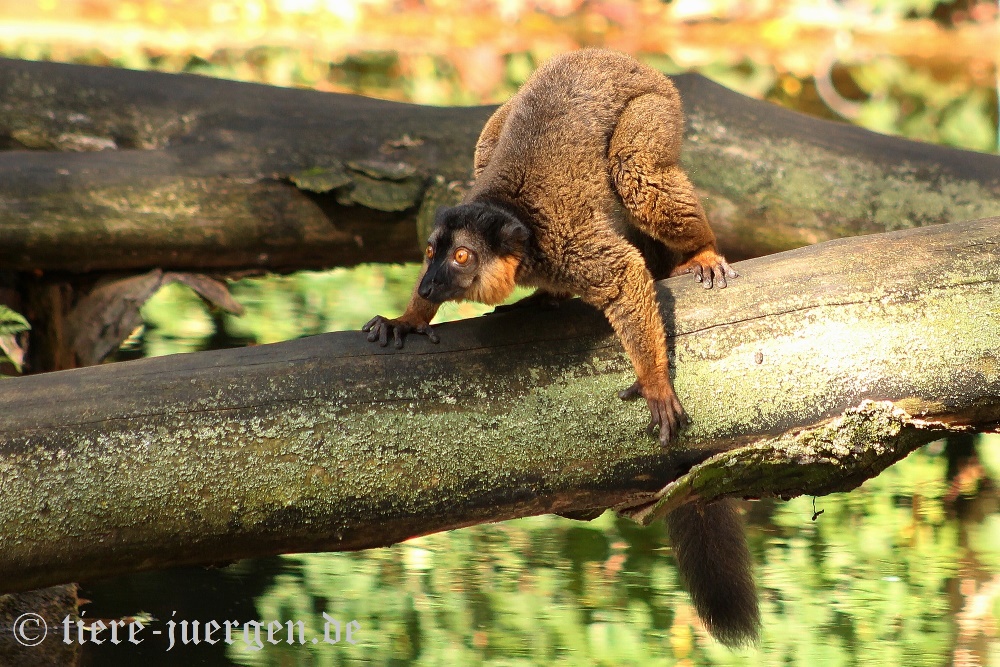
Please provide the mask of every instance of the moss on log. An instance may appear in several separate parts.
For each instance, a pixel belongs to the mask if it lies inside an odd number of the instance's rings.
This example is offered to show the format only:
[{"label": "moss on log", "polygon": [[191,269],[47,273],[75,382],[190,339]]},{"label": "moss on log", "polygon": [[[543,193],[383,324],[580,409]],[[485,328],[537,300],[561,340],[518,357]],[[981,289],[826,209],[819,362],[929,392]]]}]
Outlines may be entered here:
[{"label": "moss on log", "polygon": [[19,590],[137,570],[295,551],[360,549],[389,544],[418,534],[526,515],[648,503],[670,481],[683,479],[680,503],[696,495],[790,495],[850,489],[929,439],[954,431],[998,429],[1000,410],[1000,218],[830,242],[739,264],[741,277],[724,290],[706,291],[685,276],[662,282],[659,292],[673,350],[676,391],[694,421],[667,451],[644,434],[646,407],[614,396],[633,379],[629,362],[600,314],[575,301],[553,312],[527,309],[440,326],[440,345],[415,337],[401,350],[377,348],[359,332],[342,332],[260,347],[166,357],[21,378],[0,383],[0,522],[5,528],[0,574],[5,590]]},{"label": "moss on log", "polygon": [[[162,269],[207,272],[300,269],[419,259],[426,230],[419,225],[436,206],[455,198],[469,175],[476,136],[494,107],[435,108],[350,96],[215,80],[203,77],[0,59],[0,239],[0,264],[8,271],[93,271]],[[731,92],[697,75],[676,76],[689,116],[685,163],[702,195],[725,252],[733,259],[762,255],[828,239],[1000,214],[1000,157],[912,142],[806,116]]]}]

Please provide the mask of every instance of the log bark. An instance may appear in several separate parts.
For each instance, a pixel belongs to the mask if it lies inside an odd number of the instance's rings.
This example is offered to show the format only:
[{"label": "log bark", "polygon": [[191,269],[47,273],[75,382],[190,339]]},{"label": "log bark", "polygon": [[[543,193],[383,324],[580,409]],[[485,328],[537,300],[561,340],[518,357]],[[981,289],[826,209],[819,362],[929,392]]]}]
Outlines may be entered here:
[{"label": "log bark", "polygon": [[[203,77],[0,59],[0,190],[0,266],[12,271],[96,271],[161,269],[202,272],[283,271],[371,262],[418,261],[433,209],[456,198],[469,174],[475,138],[494,107],[435,108],[350,96],[215,80]],[[725,252],[733,259],[762,255],[833,238],[1000,214],[1000,157],[911,142],[809,117],[733,93],[695,74],[676,77],[690,120],[684,162],[702,195]]]},{"label": "log bark", "polygon": [[386,545],[415,535],[519,516],[661,502],[643,518],[693,497],[821,494],[853,488],[920,445],[950,432],[998,430],[1000,414],[1000,217],[832,242],[737,264],[741,277],[724,290],[706,291],[685,276],[662,282],[658,288],[674,360],[675,387],[693,422],[667,451],[644,434],[647,407],[614,396],[634,378],[628,361],[601,314],[576,301],[549,312],[527,309],[439,326],[440,345],[412,336],[403,350],[377,348],[359,332],[342,332],[260,347],[164,357],[0,381],[0,525],[4,526],[0,571],[3,590],[21,590],[173,565],[212,562],[291,551],[350,550]]}]

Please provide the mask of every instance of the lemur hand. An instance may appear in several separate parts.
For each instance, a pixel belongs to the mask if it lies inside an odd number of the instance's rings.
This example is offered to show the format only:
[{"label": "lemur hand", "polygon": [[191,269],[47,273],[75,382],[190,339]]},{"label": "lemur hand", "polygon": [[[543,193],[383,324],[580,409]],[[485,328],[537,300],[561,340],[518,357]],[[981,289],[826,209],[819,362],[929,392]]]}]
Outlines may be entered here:
[{"label": "lemur hand", "polygon": [[383,347],[387,346],[390,333],[392,334],[395,348],[402,348],[406,335],[412,332],[424,335],[433,343],[438,343],[440,339],[429,324],[425,322],[412,322],[403,318],[389,319],[379,315],[374,317],[361,330],[368,333],[367,340],[371,342],[376,342]]}]

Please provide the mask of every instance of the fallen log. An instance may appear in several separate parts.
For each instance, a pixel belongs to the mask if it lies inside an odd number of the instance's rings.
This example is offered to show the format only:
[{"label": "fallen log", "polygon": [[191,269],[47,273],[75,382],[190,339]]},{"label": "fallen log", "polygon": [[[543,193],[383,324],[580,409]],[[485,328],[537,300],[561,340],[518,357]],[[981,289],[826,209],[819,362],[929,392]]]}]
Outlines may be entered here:
[{"label": "fallen log", "polygon": [[851,489],[922,444],[951,432],[1000,430],[1000,217],[835,241],[737,264],[741,277],[724,290],[706,291],[686,277],[663,281],[658,290],[673,352],[676,391],[694,421],[667,451],[644,434],[646,407],[614,397],[633,377],[629,362],[600,314],[576,301],[549,312],[528,309],[439,326],[440,345],[413,336],[402,351],[374,346],[359,332],[343,332],[259,347],[156,358],[0,381],[0,525],[4,526],[0,571],[3,590],[16,591],[140,570],[288,552],[369,549],[438,530],[541,513],[661,504],[633,513],[647,520],[668,505],[695,497],[821,494]]},{"label": "fallen log", "polygon": [[[435,207],[456,200],[470,175],[475,139],[494,107],[443,108],[181,75],[0,59],[0,239],[0,266],[9,271],[105,272],[158,269],[201,272],[286,271],[373,262],[418,261]],[[817,119],[734,93],[698,75],[675,76],[689,117],[684,163],[703,198],[725,254],[734,259],[758,256],[838,237],[1000,215],[1000,156],[963,151],[885,136],[851,126]]]}]

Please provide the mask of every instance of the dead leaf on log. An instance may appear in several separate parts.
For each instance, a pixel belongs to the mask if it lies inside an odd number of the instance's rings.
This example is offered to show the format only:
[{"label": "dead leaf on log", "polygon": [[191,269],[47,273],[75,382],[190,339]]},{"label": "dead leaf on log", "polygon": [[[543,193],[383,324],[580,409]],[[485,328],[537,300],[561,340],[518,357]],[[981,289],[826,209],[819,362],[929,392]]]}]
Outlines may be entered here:
[{"label": "dead leaf on log", "polygon": [[164,274],[163,285],[178,281],[192,289],[213,306],[236,315],[244,314],[244,308],[232,296],[226,283],[220,280],[202,274],[171,272]]},{"label": "dead leaf on log", "polygon": [[70,348],[80,364],[86,366],[98,363],[119,346],[141,322],[140,308],[162,285],[163,271],[156,269],[145,274],[116,279],[100,283],[88,294],[77,303],[66,320],[70,333]]},{"label": "dead leaf on log", "polygon": [[159,268],[150,272],[101,282],[75,305],[67,319],[70,335],[70,348],[81,366],[95,365],[117,349],[126,338],[142,323],[141,308],[159,289],[168,284],[178,282],[188,286],[213,306],[238,315],[243,313],[243,307],[235,301],[222,281],[201,274],[170,272],[165,273]]}]

